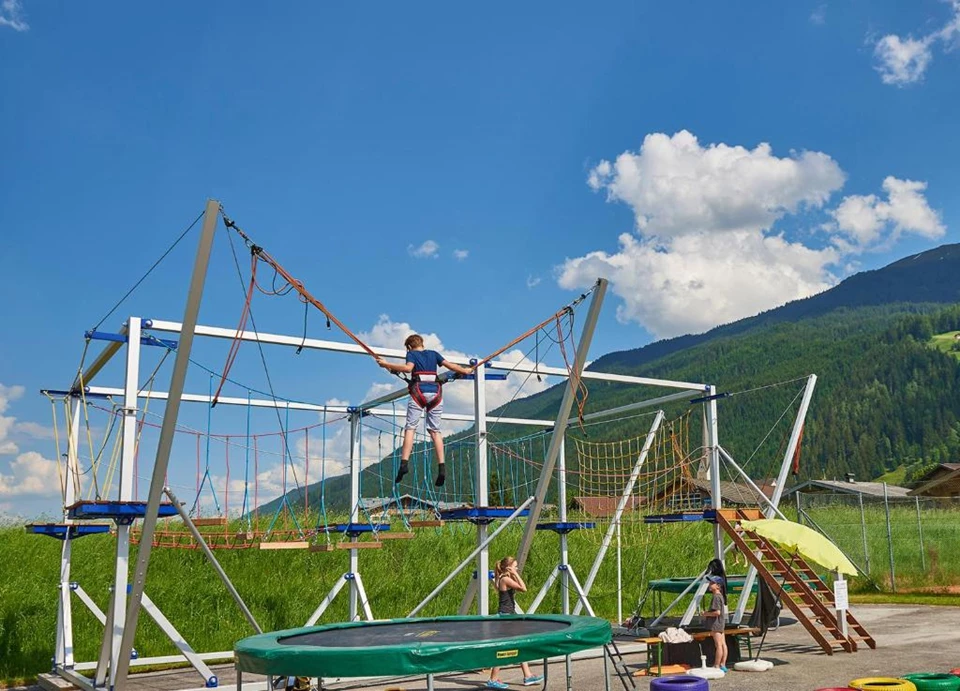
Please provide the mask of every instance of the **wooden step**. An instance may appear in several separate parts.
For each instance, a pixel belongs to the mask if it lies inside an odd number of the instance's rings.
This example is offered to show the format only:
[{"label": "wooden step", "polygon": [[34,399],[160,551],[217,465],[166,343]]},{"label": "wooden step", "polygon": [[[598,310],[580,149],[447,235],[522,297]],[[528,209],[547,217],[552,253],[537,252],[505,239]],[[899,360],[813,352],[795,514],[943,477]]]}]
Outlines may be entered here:
[{"label": "wooden step", "polygon": [[228,522],[226,517],[208,517],[204,518],[195,518],[191,520],[196,527],[204,527],[217,526],[222,527],[226,526]]},{"label": "wooden step", "polygon": [[334,544],[330,543],[314,543],[309,546],[309,552],[333,552],[336,548]]},{"label": "wooden step", "polygon": [[382,531],[377,534],[378,540],[380,540],[412,539],[416,537],[416,533],[412,532],[398,532]]},{"label": "wooden step", "polygon": [[261,542],[259,545],[259,549],[264,550],[280,550],[303,549],[307,549],[310,547],[310,543],[306,541],[292,541],[290,542]]},{"label": "wooden step", "polygon": [[443,520],[436,519],[437,520],[409,521],[409,526],[413,528],[443,527],[445,523]]},{"label": "wooden step", "polygon": [[348,540],[336,544],[336,549],[378,549],[382,548],[382,543],[370,541],[363,542],[359,541],[352,541]]}]

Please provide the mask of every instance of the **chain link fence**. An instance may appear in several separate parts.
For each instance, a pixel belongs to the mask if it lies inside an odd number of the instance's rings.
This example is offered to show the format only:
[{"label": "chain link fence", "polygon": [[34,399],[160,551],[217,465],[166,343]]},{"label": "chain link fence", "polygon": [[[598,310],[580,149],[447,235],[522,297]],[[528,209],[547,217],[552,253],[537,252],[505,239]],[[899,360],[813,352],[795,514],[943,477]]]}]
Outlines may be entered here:
[{"label": "chain link fence", "polygon": [[947,498],[902,497],[796,492],[793,498],[799,521],[823,533],[839,546],[876,587],[894,592],[915,589],[949,591],[952,587],[960,591],[960,500]]}]

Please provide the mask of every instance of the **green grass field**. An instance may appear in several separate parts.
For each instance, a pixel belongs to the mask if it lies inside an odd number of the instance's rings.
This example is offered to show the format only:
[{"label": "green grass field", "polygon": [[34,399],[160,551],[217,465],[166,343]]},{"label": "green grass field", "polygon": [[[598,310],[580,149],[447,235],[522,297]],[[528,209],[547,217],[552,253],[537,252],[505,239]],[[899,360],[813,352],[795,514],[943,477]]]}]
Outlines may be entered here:
[{"label": "green grass field", "polygon": [[929,342],[931,346],[943,352],[949,353],[960,360],[960,350],[955,350],[954,347],[957,342],[957,336],[960,332],[955,331],[934,335]]},{"label": "green grass field", "polygon": [[[54,642],[60,543],[52,539],[28,534],[19,526],[0,527],[0,562],[5,568],[0,584],[0,684],[21,683],[49,669]],[[217,557],[265,631],[302,625],[348,566],[348,550],[314,553],[303,550],[217,550]],[[147,592],[197,651],[229,650],[236,640],[252,633],[202,554],[198,550],[157,548],[153,552],[147,584]],[[384,541],[383,549],[361,551],[360,568],[375,616],[379,618],[406,616],[475,545],[474,528],[468,524],[448,525],[440,529],[420,529],[415,539]],[[711,557],[709,524],[693,523],[656,526],[626,525],[622,528],[623,616],[628,616],[651,579],[696,575]],[[920,566],[915,513],[895,508],[895,555],[898,587],[905,589],[960,583],[960,511],[924,512],[926,568]],[[72,576],[105,611],[116,542],[108,535],[86,537],[75,542]],[[832,507],[828,509],[810,509],[812,516],[860,563],[863,550],[858,509]],[[553,533],[540,533],[524,574],[532,592],[519,598],[521,605],[529,603],[558,560],[559,540]],[[617,609],[615,553],[612,547],[590,595],[599,616],[615,620]],[[94,660],[102,630],[99,624],[75,597],[74,606],[76,659]],[[888,565],[885,526],[881,516],[868,514],[868,539],[873,577],[886,589]],[[583,582],[602,539],[601,529],[571,533],[571,562]],[[174,653],[173,649],[147,615],[143,615],[135,646],[142,656]],[[448,614],[456,611],[472,570],[468,568],[422,614]],[[498,537],[491,549],[491,558],[513,553],[520,542],[521,528],[511,526]],[[347,618],[347,598],[343,593],[324,616],[323,621],[339,621]],[[862,578],[854,580],[853,588],[871,601],[886,598]],[[556,588],[541,607],[541,611],[560,611],[560,590]],[[728,573],[743,573],[746,568],[744,557],[728,557]],[[921,600],[957,604],[949,599],[925,593]]]}]

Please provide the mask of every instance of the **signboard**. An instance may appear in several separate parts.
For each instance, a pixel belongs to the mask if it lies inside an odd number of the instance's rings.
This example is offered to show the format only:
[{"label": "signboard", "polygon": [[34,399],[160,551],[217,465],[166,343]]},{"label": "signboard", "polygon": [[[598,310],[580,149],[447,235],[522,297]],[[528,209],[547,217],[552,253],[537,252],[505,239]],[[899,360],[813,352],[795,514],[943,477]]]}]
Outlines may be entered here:
[{"label": "signboard", "polygon": [[838,580],[834,582],[834,592],[836,607],[837,610],[847,610],[849,607],[848,592],[848,582],[844,580]]}]

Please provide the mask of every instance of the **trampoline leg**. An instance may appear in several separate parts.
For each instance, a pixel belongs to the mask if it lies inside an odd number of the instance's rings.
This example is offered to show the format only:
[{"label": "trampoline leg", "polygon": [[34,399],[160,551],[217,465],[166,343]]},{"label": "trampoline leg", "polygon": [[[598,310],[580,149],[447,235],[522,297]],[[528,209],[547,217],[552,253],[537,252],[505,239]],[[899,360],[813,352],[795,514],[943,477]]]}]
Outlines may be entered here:
[{"label": "trampoline leg", "polygon": [[242,691],[242,673],[240,669],[236,666],[236,691]]},{"label": "trampoline leg", "polygon": [[609,654],[606,646],[604,646],[603,651],[604,675],[604,687],[605,691],[610,691],[610,677],[608,663]]},{"label": "trampoline leg", "polygon": [[542,690],[545,690],[547,688],[549,669],[549,659],[544,657],[543,662],[543,679]]},{"label": "trampoline leg", "polygon": [[426,678],[427,682],[427,691],[434,691],[434,678],[432,674],[428,674]]}]

